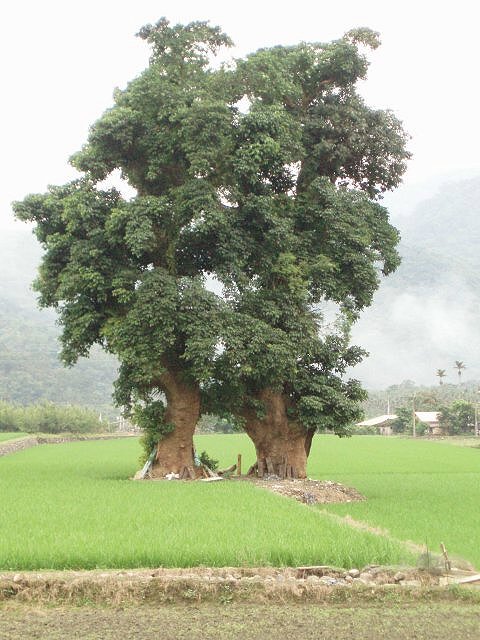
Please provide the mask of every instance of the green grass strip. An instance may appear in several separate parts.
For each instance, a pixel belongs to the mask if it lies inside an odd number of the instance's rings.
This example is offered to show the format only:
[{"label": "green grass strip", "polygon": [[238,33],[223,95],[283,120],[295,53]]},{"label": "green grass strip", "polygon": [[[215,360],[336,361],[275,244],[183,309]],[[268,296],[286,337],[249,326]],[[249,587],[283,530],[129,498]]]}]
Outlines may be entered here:
[{"label": "green grass strip", "polygon": [[22,438],[27,436],[30,435],[22,432],[0,432],[0,442],[1,442]]}]

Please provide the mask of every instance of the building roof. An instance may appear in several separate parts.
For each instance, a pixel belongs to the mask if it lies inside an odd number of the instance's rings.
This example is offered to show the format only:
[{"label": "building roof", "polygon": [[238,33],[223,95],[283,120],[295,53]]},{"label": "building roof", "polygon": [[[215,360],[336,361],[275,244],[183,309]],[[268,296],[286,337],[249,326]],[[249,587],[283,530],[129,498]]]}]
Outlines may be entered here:
[{"label": "building roof", "polygon": [[440,412],[433,411],[425,412],[420,411],[416,411],[415,414],[418,419],[422,422],[429,424],[430,423],[437,423],[439,422],[439,418]]},{"label": "building roof", "polygon": [[376,426],[395,420],[398,416],[394,414],[386,414],[378,416],[355,424],[358,426]]}]

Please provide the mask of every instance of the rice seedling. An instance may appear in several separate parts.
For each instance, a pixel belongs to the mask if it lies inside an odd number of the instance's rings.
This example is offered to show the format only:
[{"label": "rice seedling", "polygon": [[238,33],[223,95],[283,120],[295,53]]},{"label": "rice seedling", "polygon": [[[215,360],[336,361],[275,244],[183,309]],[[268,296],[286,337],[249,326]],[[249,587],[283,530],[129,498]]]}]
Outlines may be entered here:
[{"label": "rice seedling", "polygon": [[0,432],[0,442],[3,442],[9,440],[21,438],[28,435],[28,434],[21,432]]},{"label": "rice seedling", "polygon": [[[195,483],[183,482],[134,482],[129,479],[136,469],[140,448],[136,440],[116,440],[40,446],[0,459],[0,569],[123,568],[169,566],[231,566],[327,564],[348,567],[370,563],[387,564],[413,560],[403,546],[387,538],[359,531],[333,521],[329,516],[292,500],[277,496],[244,482]],[[230,448],[240,444],[249,445],[245,438],[222,436],[216,446],[226,446],[225,458],[230,463]]]}]

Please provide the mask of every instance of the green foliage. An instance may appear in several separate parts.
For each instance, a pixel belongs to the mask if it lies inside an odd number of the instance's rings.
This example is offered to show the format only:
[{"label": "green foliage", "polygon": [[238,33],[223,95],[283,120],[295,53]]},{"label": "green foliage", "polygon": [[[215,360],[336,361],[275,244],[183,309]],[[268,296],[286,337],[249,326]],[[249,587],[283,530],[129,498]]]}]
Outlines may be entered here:
[{"label": "green foliage", "polygon": [[64,405],[58,405],[48,402],[25,406],[15,405],[0,401],[0,431],[21,431],[31,433],[96,433],[105,431],[105,425],[100,419],[97,413],[83,407]]},{"label": "green foliage", "polygon": [[457,435],[463,433],[469,433],[473,430],[475,418],[475,406],[470,402],[463,400],[456,400],[449,406],[443,406],[439,408],[440,414],[439,422],[449,435]]},{"label": "green foliage", "polygon": [[31,404],[45,400],[60,404],[64,403],[87,406],[110,417],[114,414],[111,400],[112,384],[116,373],[117,361],[96,347],[91,351],[88,359],[82,359],[76,367],[66,370],[58,360],[58,330],[53,312],[38,309],[30,285],[40,258],[40,248],[29,229],[20,229],[2,230],[0,237],[0,265],[3,275],[0,285],[0,379],[1,399],[10,403],[21,404]]},{"label": "green foliage", "polygon": [[[155,397],[165,391],[167,371],[174,369],[193,385],[210,375],[219,331],[220,301],[203,287],[203,272],[192,265],[182,235],[193,230],[199,218],[223,208],[216,187],[229,146],[224,134],[234,113],[224,95],[228,90],[213,79],[208,54],[231,42],[218,28],[202,23],[170,27],[165,19],[143,28],[139,35],[154,47],[150,66],[123,91],[116,91],[115,104],[93,125],[86,146],[72,158],[72,164],[84,174],[80,179],[62,187],[52,187],[47,194],[29,196],[14,206],[18,218],[36,223],[36,234],[45,251],[36,285],[42,305],[56,308],[62,330],[62,358],[67,365],[86,355],[95,342],[119,358],[120,368],[114,394],[118,405],[128,409],[138,403],[154,405],[153,413],[145,417],[149,442],[156,430],[163,433],[166,424],[152,425],[158,415]],[[128,202],[116,190],[102,191],[97,184],[117,168],[139,195]]]},{"label": "green foliage", "polygon": [[461,380],[461,377],[462,371],[466,369],[466,365],[461,361],[455,361],[454,367],[457,371],[459,382],[460,384]]},{"label": "green foliage", "polygon": [[425,386],[417,386],[414,382],[406,380],[397,385],[393,385],[382,391],[370,391],[363,405],[367,417],[372,417],[385,413],[389,402],[392,413],[397,413],[400,407],[411,407],[415,400],[415,409],[422,411],[438,411],[440,406],[448,405],[457,400],[464,400],[473,404],[478,401],[478,394],[479,382],[474,380],[461,385],[449,384],[437,385],[429,387]]},{"label": "green foliage", "polygon": [[[306,430],[332,428],[339,434],[347,434],[347,425],[360,417],[358,403],[365,397],[358,382],[343,379],[347,368],[361,361],[362,351],[349,346],[349,325],[370,302],[379,284],[379,273],[388,274],[399,264],[397,231],[389,224],[386,210],[374,200],[381,192],[397,185],[406,166],[405,136],[398,121],[390,113],[370,110],[356,92],[356,82],[366,74],[367,61],[356,45],[361,42],[376,46],[378,42],[376,34],[364,29],[329,44],[314,43],[260,50],[237,64],[251,106],[248,114],[239,114],[232,156],[235,183],[228,189],[229,214],[220,227],[207,217],[202,222],[205,243],[221,246],[213,257],[215,274],[224,283],[234,315],[227,325],[215,377],[220,383],[209,388],[238,412],[242,405],[254,406],[263,389],[273,388],[283,394],[291,419],[299,421]],[[332,332],[322,330],[323,320],[313,306],[326,300],[338,303],[345,318]]]},{"label": "green foliage", "polygon": [[220,417],[216,415],[204,413],[197,424],[196,431],[198,433],[218,433],[229,434],[241,432],[242,430],[241,426],[237,420],[232,416],[224,417]]},{"label": "green foliage", "polygon": [[394,433],[412,433],[413,429],[412,420],[413,422],[413,409],[408,407],[399,407],[395,409],[395,414],[397,415],[397,419],[392,422],[392,429]]},{"label": "green foliage", "polygon": [[20,408],[4,401],[0,401],[0,431],[11,432],[22,431],[23,427],[21,416],[22,412]]},{"label": "green foliage", "polygon": [[132,411],[132,416],[134,423],[142,429],[143,433],[141,440],[143,451],[141,460],[143,464],[149,457],[153,449],[155,448],[159,441],[174,430],[175,425],[166,421],[166,408],[165,403],[161,400],[155,400],[143,405],[139,404],[135,405]]},{"label": "green foliage", "polygon": [[418,436],[422,436],[428,433],[428,428],[429,430],[428,424],[424,423],[420,421],[416,421],[416,435]]},{"label": "green foliage", "polygon": [[378,427],[366,425],[362,426],[355,426],[355,429],[354,434],[357,435],[378,435]]},{"label": "green foliage", "polygon": [[201,463],[202,464],[210,469],[210,470],[215,471],[217,470],[219,465],[219,461],[214,459],[210,457],[206,451],[202,451],[199,458]]}]

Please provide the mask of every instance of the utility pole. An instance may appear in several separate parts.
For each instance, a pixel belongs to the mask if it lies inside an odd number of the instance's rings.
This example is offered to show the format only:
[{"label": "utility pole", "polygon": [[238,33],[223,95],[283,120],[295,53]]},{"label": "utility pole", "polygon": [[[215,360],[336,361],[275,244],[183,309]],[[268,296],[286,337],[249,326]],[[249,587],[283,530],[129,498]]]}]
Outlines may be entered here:
[{"label": "utility pole", "polygon": [[412,429],[413,437],[416,438],[416,425],[415,406],[415,394],[413,394],[412,401]]},{"label": "utility pole", "polygon": [[474,435],[477,436],[479,435],[478,430],[478,401],[475,402],[474,413]]}]

